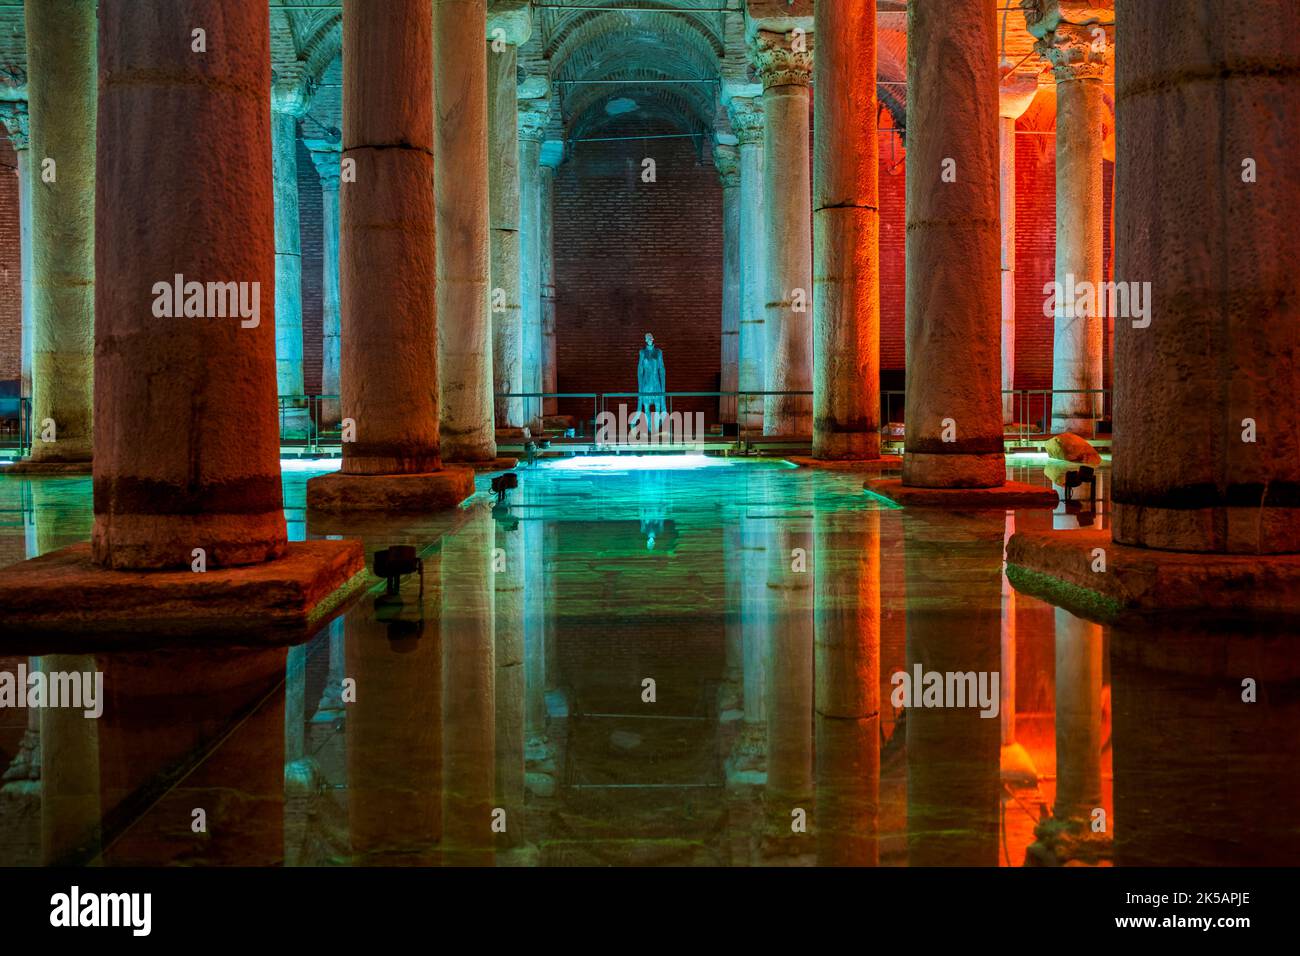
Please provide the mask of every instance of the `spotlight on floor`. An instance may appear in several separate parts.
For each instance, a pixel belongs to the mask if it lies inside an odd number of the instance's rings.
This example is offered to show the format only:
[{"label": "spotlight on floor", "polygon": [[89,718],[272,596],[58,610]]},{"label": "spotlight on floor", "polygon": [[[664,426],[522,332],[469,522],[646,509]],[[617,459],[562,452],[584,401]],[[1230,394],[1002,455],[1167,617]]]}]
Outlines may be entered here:
[{"label": "spotlight on floor", "polygon": [[491,490],[496,496],[498,504],[503,503],[507,492],[518,487],[518,474],[512,471],[503,473],[495,477],[491,481]]},{"label": "spotlight on floor", "polygon": [[[420,596],[423,592],[423,562],[413,546],[390,546],[392,547],[374,552],[372,569],[375,575],[386,579],[386,590],[384,603],[401,603],[400,590],[402,578],[418,572],[420,583]],[[381,601],[377,598],[376,604]]]}]

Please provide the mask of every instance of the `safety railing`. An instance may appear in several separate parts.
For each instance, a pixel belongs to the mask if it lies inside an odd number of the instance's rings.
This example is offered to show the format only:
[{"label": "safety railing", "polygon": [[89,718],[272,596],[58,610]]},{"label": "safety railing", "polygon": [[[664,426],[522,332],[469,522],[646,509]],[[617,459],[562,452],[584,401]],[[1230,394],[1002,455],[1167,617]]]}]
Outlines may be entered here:
[{"label": "safety railing", "polygon": [[29,455],[32,443],[32,406],[30,398],[24,397],[0,397],[0,451],[5,452],[5,457],[19,458]]}]

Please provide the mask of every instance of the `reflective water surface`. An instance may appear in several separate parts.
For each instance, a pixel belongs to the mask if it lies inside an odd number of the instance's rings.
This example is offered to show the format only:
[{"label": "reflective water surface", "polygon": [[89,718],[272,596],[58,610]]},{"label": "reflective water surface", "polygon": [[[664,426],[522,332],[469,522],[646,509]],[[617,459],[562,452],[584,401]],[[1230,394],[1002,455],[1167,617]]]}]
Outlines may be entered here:
[{"label": "reflective water surface", "polygon": [[[1163,621],[1101,627],[1012,590],[1002,573],[1004,539],[1016,528],[1104,525],[1104,503],[1037,512],[953,514],[899,509],[862,491],[862,476],[797,469],[785,462],[681,458],[551,461],[521,468],[520,487],[498,506],[480,477],[480,493],[455,513],[416,521],[371,519],[319,526],[304,515],[305,480],[329,465],[285,465],[290,536],[361,536],[369,552],[398,543],[417,546],[424,566],[391,598],[380,582],[303,646],[255,649],[170,647],[147,651],[44,655],[11,633],[0,642],[0,671],[103,672],[103,711],[0,708],[0,866],[57,863],[229,865],[1200,865],[1293,863],[1298,849],[1300,669],[1289,634],[1252,624]],[[0,479],[0,566],[89,537],[90,479],[15,479]],[[1015,478],[1043,483],[1042,460],[1013,461]]]}]

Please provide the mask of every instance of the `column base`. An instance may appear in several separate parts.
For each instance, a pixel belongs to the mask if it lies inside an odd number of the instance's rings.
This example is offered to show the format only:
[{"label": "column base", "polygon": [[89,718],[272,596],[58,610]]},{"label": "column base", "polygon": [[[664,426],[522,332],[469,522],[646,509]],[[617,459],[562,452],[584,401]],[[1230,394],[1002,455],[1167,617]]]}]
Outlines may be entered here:
[{"label": "column base", "polygon": [[522,445],[528,438],[525,433],[525,429],[521,427],[503,427],[496,429],[495,436],[498,447],[502,445]]},{"label": "column base", "polygon": [[899,478],[876,478],[865,481],[863,488],[903,506],[940,508],[954,510],[1005,510],[1029,508],[1055,508],[1060,499],[1053,489],[1016,482],[1006,482],[998,487],[976,488],[936,488],[908,486]]},{"label": "column base", "polygon": [[508,471],[518,466],[518,457],[496,457],[489,460],[469,462],[445,462],[446,464],[470,467],[476,473],[492,473]]},{"label": "column base", "polygon": [[1185,610],[1239,615],[1243,612],[1286,615],[1300,614],[1300,554],[1262,556],[1160,551],[1114,543],[1109,530],[1016,532],[1007,545],[1007,576],[1014,587],[1085,618],[1106,623],[1128,612]]},{"label": "column base", "polygon": [[944,489],[983,489],[1000,487],[1004,484],[1006,475],[1005,455],[1001,451],[990,453],[941,453],[913,452],[905,450],[903,458],[903,478],[909,487]]},{"label": "column base", "polygon": [[318,476],[307,481],[307,510],[333,514],[346,514],[359,511],[413,514],[453,508],[474,493],[474,469],[466,466],[444,467],[441,471],[419,474],[383,475],[357,475],[338,472]]},{"label": "column base", "polygon": [[205,571],[128,571],[103,569],[91,561],[91,545],[85,541],[0,570],[0,632],[9,636],[5,643],[16,644],[15,637],[49,639],[45,653],[85,646],[89,639],[112,638],[114,648],[134,643],[289,643],[309,637],[364,581],[365,556],[360,541],[317,540],[289,543],[283,557],[266,563]]},{"label": "column base", "polygon": [[869,473],[873,474],[900,468],[902,464],[902,457],[885,455],[874,458],[860,459],[820,459],[812,456],[794,455],[786,455],[783,460],[802,467],[833,471]]},{"label": "column base", "polygon": [[21,475],[31,477],[54,476],[76,476],[91,475],[93,470],[92,461],[37,461],[30,459],[21,459],[0,469],[0,475]]}]

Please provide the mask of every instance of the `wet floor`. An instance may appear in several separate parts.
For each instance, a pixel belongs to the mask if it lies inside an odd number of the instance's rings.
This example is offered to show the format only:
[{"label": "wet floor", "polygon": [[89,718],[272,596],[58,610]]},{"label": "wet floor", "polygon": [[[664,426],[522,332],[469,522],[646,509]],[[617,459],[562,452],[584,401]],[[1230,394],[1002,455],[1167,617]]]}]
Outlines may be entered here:
[{"label": "wet floor", "polygon": [[[285,496],[291,537],[361,536],[368,550],[414,544],[423,563],[391,596],[380,583],[304,645],[263,649],[166,647],[148,651],[44,655],[14,634],[0,642],[0,672],[103,673],[102,714],[92,720],[76,709],[0,707],[0,866],[49,863],[321,865],[1165,865],[1292,864],[1299,849],[1300,666],[1288,633],[1243,621],[1094,624],[1010,589],[1002,572],[1004,539],[1016,528],[1105,526],[1105,471],[1098,486],[1104,502],[1040,512],[953,514],[899,509],[862,491],[862,476],[797,469],[784,462],[678,457],[556,460],[521,469],[520,486],[498,505],[485,488],[457,512],[422,520],[306,521],[305,482],[325,465],[286,463]],[[90,537],[89,479],[24,479],[0,479],[0,566]],[[1045,484],[1041,459],[1014,459],[1013,477]]]}]

